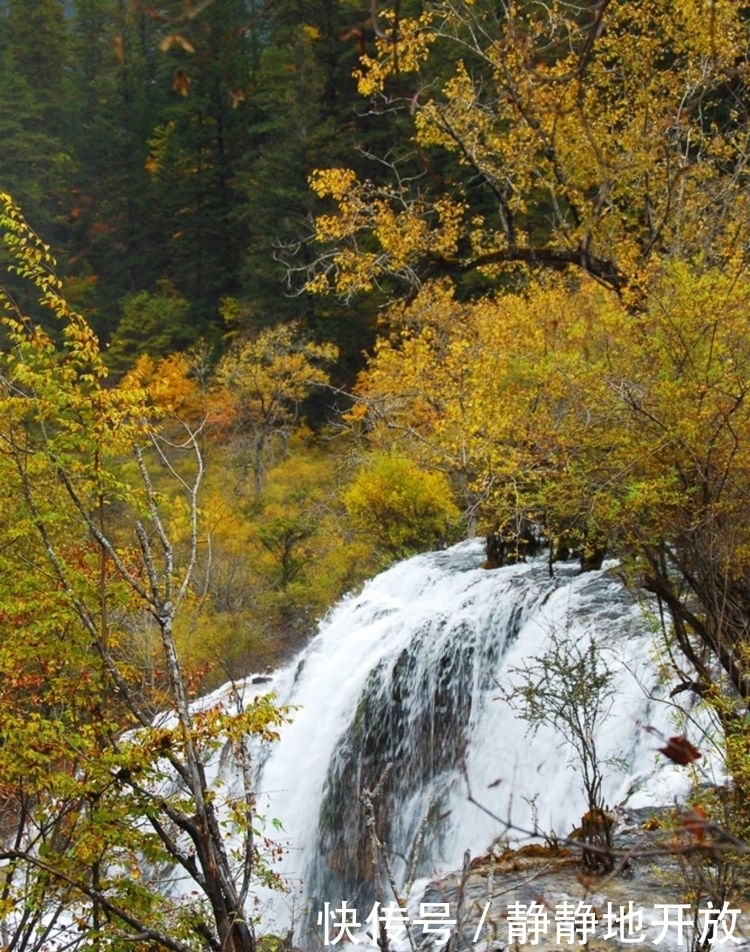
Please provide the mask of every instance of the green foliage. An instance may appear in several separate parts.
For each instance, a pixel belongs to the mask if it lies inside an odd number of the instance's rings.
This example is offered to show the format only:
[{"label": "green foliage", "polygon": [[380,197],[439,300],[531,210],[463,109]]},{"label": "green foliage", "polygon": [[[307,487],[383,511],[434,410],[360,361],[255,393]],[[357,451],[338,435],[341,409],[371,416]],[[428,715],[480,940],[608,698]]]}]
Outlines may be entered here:
[{"label": "green foliage", "polygon": [[423,471],[409,459],[387,455],[375,455],[363,465],[354,480],[343,495],[343,502],[357,530],[364,534],[389,558],[401,558],[419,551],[434,547],[451,539],[460,517],[448,482],[441,473]]},{"label": "green foliage", "polygon": [[9,45],[13,66],[40,98],[49,116],[54,107],[56,89],[61,87],[64,77],[64,69],[69,35],[63,3],[59,0],[40,0],[31,7],[18,0],[10,0],[7,4],[10,41]]},{"label": "green foliage", "polygon": [[0,54],[0,134],[5,144],[0,160],[0,176],[5,186],[11,188],[32,219],[58,240],[68,237],[69,231],[64,215],[65,193],[69,182],[76,169],[76,160],[71,145],[55,127],[39,121],[39,104],[34,87],[8,63],[8,54]]},{"label": "green foliage", "polygon": [[[0,8],[0,131],[5,141],[0,177],[24,208],[29,219],[55,246],[61,274],[76,280],[76,298],[103,341],[112,341],[126,301],[143,292],[159,298],[164,281],[188,302],[188,315],[170,337],[175,348],[200,336],[220,345],[220,300],[230,294],[242,302],[238,327],[242,335],[287,320],[301,320],[316,340],[335,338],[345,347],[346,361],[336,383],[349,384],[372,337],[373,307],[352,311],[324,301],[290,293],[285,257],[307,229],[316,201],[306,185],[311,168],[347,149],[355,150],[389,136],[391,116],[363,116],[353,79],[366,10],[335,0],[246,4],[243,0],[212,1],[189,9],[179,2],[131,3],[118,0],[41,0],[31,6],[11,0]],[[131,331],[125,326],[126,345],[118,340],[112,365],[118,374],[126,371],[132,350],[163,356],[162,342],[132,346]]]},{"label": "green foliage", "polygon": [[168,251],[146,166],[148,140],[168,101],[169,87],[157,56],[159,23],[141,7],[112,0],[77,0],[68,6],[72,41],[66,69],[67,83],[55,92],[59,105],[63,94],[69,101],[65,140],[74,152],[78,174],[70,182],[66,205],[70,254],[64,273],[86,281],[85,307],[87,316],[103,339],[108,340],[121,316],[119,301],[142,290],[154,291],[158,278],[163,277]]},{"label": "green foliage", "polygon": [[107,353],[107,364],[113,373],[120,374],[131,368],[139,356],[146,354],[154,358],[162,358],[177,351],[182,351],[195,342],[195,332],[191,327],[189,319],[189,303],[169,282],[161,281],[156,292],[141,291],[126,297],[122,303],[122,316],[118,324]]},{"label": "green foliage", "polygon": [[154,249],[161,259],[160,277],[168,280],[190,301],[192,322],[204,332],[217,326],[219,300],[225,295],[236,293],[239,269],[246,240],[243,198],[236,185],[240,161],[254,146],[250,131],[256,111],[250,91],[254,53],[246,35],[252,18],[243,0],[225,0],[204,5],[198,17],[186,15],[182,5],[174,5],[172,14],[160,23],[149,54],[157,66],[157,79],[167,90],[164,104],[147,133],[149,148],[145,166],[150,178],[151,218],[161,249]]},{"label": "green foliage", "polygon": [[302,322],[316,340],[334,340],[342,354],[333,376],[337,384],[347,386],[362,363],[362,350],[371,342],[375,306],[343,307],[338,302],[298,293],[303,279],[289,275],[289,262],[304,271],[309,254],[296,255],[318,203],[308,187],[308,177],[314,167],[336,162],[342,154],[351,155],[356,166],[367,164],[362,154],[379,142],[390,144],[393,116],[362,110],[353,75],[363,35],[363,7],[340,0],[308,0],[303,4],[288,0],[263,5],[262,29],[267,40],[258,42],[252,101],[255,112],[251,130],[253,142],[240,161],[236,181],[243,198],[246,251],[241,270],[241,286],[235,295],[243,301],[237,327],[244,336],[257,332],[258,328],[292,320]]}]

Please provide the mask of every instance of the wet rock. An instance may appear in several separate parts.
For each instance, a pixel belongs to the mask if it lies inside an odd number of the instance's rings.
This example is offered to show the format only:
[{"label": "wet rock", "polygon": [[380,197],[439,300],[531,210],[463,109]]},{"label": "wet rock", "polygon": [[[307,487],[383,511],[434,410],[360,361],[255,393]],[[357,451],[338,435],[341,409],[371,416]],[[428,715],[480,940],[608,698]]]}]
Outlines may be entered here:
[{"label": "wet rock", "polygon": [[[584,873],[576,844],[529,844],[517,849],[496,850],[467,862],[463,871],[431,882],[421,900],[427,903],[447,903],[458,922],[449,952],[496,952],[510,948],[549,951],[585,945],[588,950],[616,952],[638,948],[695,952],[707,918],[687,905],[700,894],[699,909],[708,909],[710,875],[720,876],[721,854],[715,853],[712,859],[710,843],[697,843],[686,830],[677,828],[672,808],[621,811],[614,837],[615,869],[604,877]],[[724,920],[734,936],[730,939],[720,929],[716,949],[750,950],[750,884],[739,881],[730,898],[730,908],[741,910],[735,918],[728,914]],[[435,948],[428,935],[417,934],[418,945],[426,952]],[[681,937],[678,920],[685,922]],[[701,870],[710,874],[701,882]],[[665,916],[672,925],[665,929]]]}]

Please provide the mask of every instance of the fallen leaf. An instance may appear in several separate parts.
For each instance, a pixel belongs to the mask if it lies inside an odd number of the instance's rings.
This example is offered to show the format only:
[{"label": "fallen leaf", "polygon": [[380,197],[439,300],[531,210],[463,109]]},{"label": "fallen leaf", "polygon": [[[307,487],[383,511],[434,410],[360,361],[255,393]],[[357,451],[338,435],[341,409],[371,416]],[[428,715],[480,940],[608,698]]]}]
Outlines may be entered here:
[{"label": "fallen leaf", "polygon": [[700,751],[689,741],[683,736],[679,735],[674,737],[669,738],[665,746],[658,750],[675,763],[685,765],[693,762],[701,757]]}]

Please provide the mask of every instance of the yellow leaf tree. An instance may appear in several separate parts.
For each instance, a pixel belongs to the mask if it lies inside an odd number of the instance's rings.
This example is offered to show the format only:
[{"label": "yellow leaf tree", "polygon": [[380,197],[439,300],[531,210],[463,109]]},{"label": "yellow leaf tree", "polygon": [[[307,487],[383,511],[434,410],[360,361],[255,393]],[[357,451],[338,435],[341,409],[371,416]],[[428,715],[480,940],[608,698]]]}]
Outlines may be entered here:
[{"label": "yellow leaf tree", "polygon": [[233,430],[240,444],[244,445],[245,468],[252,473],[254,495],[258,497],[262,488],[263,474],[273,457],[274,449],[288,441],[292,424],[298,421],[301,404],[317,388],[325,386],[330,381],[324,366],[334,361],[339,351],[333,344],[316,344],[305,339],[297,326],[285,324],[261,332],[255,339],[238,344],[222,359],[215,375],[216,391],[214,422]]},{"label": "yellow leaf tree", "polygon": [[[466,304],[443,298],[441,307],[423,308],[426,291],[396,313],[402,330],[379,345],[360,381],[352,419],[379,448],[398,436],[400,449],[466,484],[480,528],[491,538],[495,560],[523,557],[530,544],[548,545],[551,560],[576,553],[585,568],[599,563],[606,549],[619,558],[635,585],[654,593],[671,621],[667,637],[674,648],[676,690],[690,690],[713,705],[726,731],[728,766],[735,780],[738,806],[746,801],[750,771],[746,713],[750,697],[750,513],[746,489],[750,475],[750,326],[750,281],[740,261],[734,270],[674,262],[649,281],[640,310],[634,315],[617,294],[590,280],[555,279],[535,284],[522,294],[502,294]],[[459,387],[453,352],[467,355]]]},{"label": "yellow leaf tree", "polygon": [[361,62],[361,94],[411,114],[413,164],[390,160],[393,175],[359,179],[346,168],[318,170],[311,186],[330,206],[317,220],[318,253],[308,271],[308,287],[348,295],[379,286],[393,294],[411,291],[437,270],[470,288],[525,269],[583,270],[606,286],[638,303],[645,270],[655,258],[698,255],[719,266],[744,245],[748,218],[748,22],[743,6],[728,0],[715,0],[704,8],[690,0],[606,0],[595,4],[466,1],[432,3],[417,17],[396,20],[386,10],[375,53]]},{"label": "yellow leaf tree", "polygon": [[[147,392],[132,382],[109,388],[97,341],[84,319],[67,305],[51,255],[7,195],[0,195],[0,229],[11,269],[36,296],[52,327],[48,333],[30,319],[6,290],[0,290],[5,347],[0,353],[0,477],[3,483],[0,606],[5,631],[0,646],[0,911],[3,936],[12,946],[39,950],[53,944],[126,950],[140,947],[186,952],[202,947],[254,952],[257,940],[245,907],[256,876],[269,877],[255,840],[249,742],[272,739],[283,714],[266,698],[192,707],[189,677],[176,646],[175,627],[194,601],[202,530],[199,496],[205,467],[196,431],[186,425],[178,448],[171,431],[165,437]],[[152,693],[129,647],[133,620],[145,614],[156,627],[162,689]],[[242,780],[240,792],[226,798],[209,783],[207,761],[222,746],[232,755]],[[189,528],[187,543],[177,547],[170,532],[169,494],[162,492],[165,481],[174,485]],[[168,896],[161,880],[164,869],[176,869],[192,886],[181,896]]]},{"label": "yellow leaf tree", "polygon": [[671,644],[680,648],[680,684],[710,700],[722,716],[739,805],[750,787],[750,749],[746,728],[750,667],[750,513],[747,507],[748,288],[750,115],[748,99],[750,21],[745,7],[730,0],[605,0],[592,4],[436,0],[409,18],[394,7],[379,14],[375,51],[360,61],[360,92],[380,109],[401,110],[411,123],[409,141],[383,157],[369,178],[343,167],[316,171],[310,185],[323,203],[301,272],[312,292],[333,292],[347,298],[376,291],[386,298],[385,331],[360,381],[350,418],[379,450],[396,444],[422,463],[451,474],[467,508],[496,542],[500,556],[520,556],[539,534],[560,554],[576,549],[588,566],[598,563],[607,543],[669,610]]}]

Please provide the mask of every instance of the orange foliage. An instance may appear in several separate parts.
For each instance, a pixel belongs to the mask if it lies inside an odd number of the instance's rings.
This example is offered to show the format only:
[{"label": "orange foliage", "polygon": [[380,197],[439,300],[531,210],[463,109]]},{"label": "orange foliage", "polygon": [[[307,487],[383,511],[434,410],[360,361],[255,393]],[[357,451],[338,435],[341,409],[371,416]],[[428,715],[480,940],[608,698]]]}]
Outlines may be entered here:
[{"label": "orange foliage", "polygon": [[708,817],[704,808],[700,805],[696,805],[682,816],[680,824],[686,831],[690,833],[698,839],[702,839],[705,837]]},{"label": "orange foliage", "polygon": [[125,385],[139,386],[145,389],[152,404],[159,412],[168,417],[175,417],[192,426],[200,424],[206,416],[206,405],[200,385],[194,374],[194,362],[188,354],[174,354],[158,361],[147,355],[141,356],[125,381]]}]

